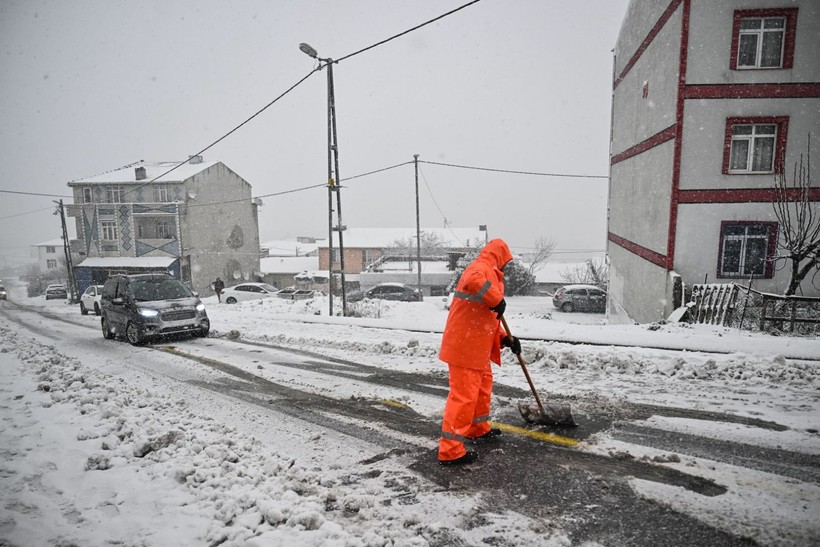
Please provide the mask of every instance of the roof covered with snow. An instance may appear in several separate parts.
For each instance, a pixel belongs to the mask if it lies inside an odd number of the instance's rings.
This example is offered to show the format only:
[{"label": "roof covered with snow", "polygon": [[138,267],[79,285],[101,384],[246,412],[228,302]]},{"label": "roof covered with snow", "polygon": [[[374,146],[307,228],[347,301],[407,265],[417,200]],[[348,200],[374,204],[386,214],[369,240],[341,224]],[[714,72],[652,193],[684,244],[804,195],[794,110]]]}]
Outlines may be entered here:
[{"label": "roof covered with snow", "polygon": [[[182,182],[220,162],[217,161],[203,161],[199,163],[176,161],[154,162],[140,161],[93,176],[68,182],[69,186],[93,184],[113,184],[140,183],[147,184],[157,178],[156,182]],[[135,177],[137,167],[145,167],[146,177],[139,180]],[[175,169],[166,174],[170,169]]]},{"label": "roof covered with snow", "polygon": [[266,274],[287,273],[293,274],[305,271],[311,271],[318,270],[319,264],[319,260],[317,256],[309,257],[268,257],[260,259],[260,271]]},{"label": "roof covered with snow", "polygon": [[167,268],[177,259],[172,257],[91,257],[86,259],[81,263],[75,267],[121,268]]}]

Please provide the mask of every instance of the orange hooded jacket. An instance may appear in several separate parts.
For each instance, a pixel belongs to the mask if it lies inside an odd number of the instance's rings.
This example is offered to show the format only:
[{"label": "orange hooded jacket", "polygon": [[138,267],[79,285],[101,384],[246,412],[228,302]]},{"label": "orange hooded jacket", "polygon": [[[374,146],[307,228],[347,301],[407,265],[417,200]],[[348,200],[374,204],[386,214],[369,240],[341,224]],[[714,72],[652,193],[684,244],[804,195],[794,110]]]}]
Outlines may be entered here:
[{"label": "orange hooded jacket", "polygon": [[513,258],[507,245],[502,239],[495,239],[488,242],[476,258],[464,271],[457,285],[444,331],[439,358],[450,365],[480,370],[485,368],[490,360],[500,365],[500,341],[508,335],[501,326],[496,313],[489,309],[499,304],[504,296],[504,285],[502,268]]}]

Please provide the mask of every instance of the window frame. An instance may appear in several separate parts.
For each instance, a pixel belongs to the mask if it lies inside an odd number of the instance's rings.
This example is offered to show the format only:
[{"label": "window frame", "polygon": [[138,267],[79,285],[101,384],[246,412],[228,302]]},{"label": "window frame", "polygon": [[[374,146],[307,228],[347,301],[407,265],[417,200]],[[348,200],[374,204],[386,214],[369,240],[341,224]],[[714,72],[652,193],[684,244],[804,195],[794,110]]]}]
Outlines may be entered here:
[{"label": "window frame", "polygon": [[57,269],[58,265],[56,259],[47,259],[46,262],[46,269],[49,270]]},{"label": "window frame", "polygon": [[[749,221],[727,220],[721,222],[720,227],[717,272],[717,278],[724,279],[747,279],[751,278],[760,279],[770,279],[774,277],[774,260],[777,251],[778,229],[778,223],[767,221]],[[727,239],[729,229],[740,226],[745,228],[754,227],[768,227],[768,232],[766,250],[766,254],[764,258],[764,268],[762,274],[750,274],[745,272],[745,257],[746,241],[751,238],[748,234],[744,234],[744,243],[740,255],[741,271],[737,273],[723,273],[725,243]]]},{"label": "window frame", "polygon": [[154,187],[154,202],[159,203],[166,203],[172,201],[169,197],[171,194],[169,186],[166,184],[155,184]]},{"label": "window frame", "polygon": [[[100,220],[100,237],[102,241],[118,241],[117,225],[116,221],[112,220]],[[107,237],[112,236],[114,237]]]},{"label": "window frame", "polygon": [[124,192],[122,186],[107,186],[106,189],[106,203],[123,203],[123,196]]},{"label": "window frame", "polygon": [[[731,70],[783,70],[793,68],[798,8],[773,8],[765,9],[736,10],[734,13],[731,46],[731,53],[730,66]],[[783,41],[781,45],[781,62],[779,67],[759,67],[760,59],[756,57],[756,66],[738,66],[738,59],[740,46],[741,24],[744,19],[759,18],[764,19],[782,17],[786,20],[783,35]]]},{"label": "window frame", "polygon": [[90,187],[83,187],[82,190],[82,195],[83,203],[89,204],[94,202],[93,199],[93,189]]},{"label": "window frame", "polygon": [[[726,119],[724,143],[724,154],[722,170],[723,175],[769,175],[783,172],[787,142],[789,118],[788,116],[771,116],[767,117],[730,117]],[[734,127],[738,125],[776,125],[776,131],[773,151],[772,166],[771,171],[730,170]]]}]

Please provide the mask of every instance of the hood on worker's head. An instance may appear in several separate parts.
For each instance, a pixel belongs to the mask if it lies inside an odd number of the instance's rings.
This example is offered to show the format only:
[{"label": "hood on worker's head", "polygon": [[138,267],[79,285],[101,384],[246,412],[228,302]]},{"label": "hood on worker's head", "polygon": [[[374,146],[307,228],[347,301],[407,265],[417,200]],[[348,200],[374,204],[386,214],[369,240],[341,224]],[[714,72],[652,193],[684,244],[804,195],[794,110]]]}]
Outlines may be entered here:
[{"label": "hood on worker's head", "polygon": [[499,270],[503,269],[505,265],[513,259],[511,252],[507,244],[501,239],[493,239],[488,242],[481,251],[480,255],[490,260]]}]

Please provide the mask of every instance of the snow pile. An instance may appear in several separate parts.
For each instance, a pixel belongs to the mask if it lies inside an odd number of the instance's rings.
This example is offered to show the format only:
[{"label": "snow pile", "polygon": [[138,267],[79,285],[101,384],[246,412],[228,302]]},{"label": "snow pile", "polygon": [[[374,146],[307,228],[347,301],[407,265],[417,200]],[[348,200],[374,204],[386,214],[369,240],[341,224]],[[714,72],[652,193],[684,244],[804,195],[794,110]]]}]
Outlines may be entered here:
[{"label": "snow pile", "polygon": [[[191,410],[186,401],[130,385],[121,380],[93,370],[49,347],[27,338],[0,322],[0,354],[14,354],[22,365],[16,377],[35,376],[27,394],[4,380],[3,407],[27,399],[19,414],[30,416],[33,408],[44,413],[37,422],[53,424],[68,417],[79,416],[79,425],[71,418],[61,428],[68,437],[55,443],[61,454],[43,444],[25,450],[7,449],[0,475],[5,479],[0,503],[16,512],[0,519],[0,536],[29,545],[36,537],[45,542],[80,544],[124,543],[159,544],[353,546],[421,546],[431,544],[472,544],[496,534],[535,545],[566,545],[566,537],[545,535],[544,527],[517,515],[514,519],[500,515],[492,523],[468,523],[474,514],[488,514],[479,499],[454,503],[449,493],[416,492],[417,477],[389,463],[390,455],[375,462],[360,462],[352,471],[333,463],[328,469],[306,468],[290,457],[271,452],[255,439],[242,437],[236,430]],[[74,497],[73,504],[61,503],[60,510],[75,517],[69,526],[59,522],[40,528],[37,522],[44,503],[33,496],[32,475],[23,471],[44,457],[36,476],[85,473],[74,481],[87,485],[87,491],[67,492],[58,488],[52,495]],[[135,484],[150,481],[156,498],[147,500]],[[16,439],[40,437],[14,426]],[[12,445],[11,430],[0,429],[3,445]],[[96,494],[107,498],[103,501],[92,499]],[[102,528],[94,519],[107,521]],[[43,482],[62,482],[58,477]]]}]

